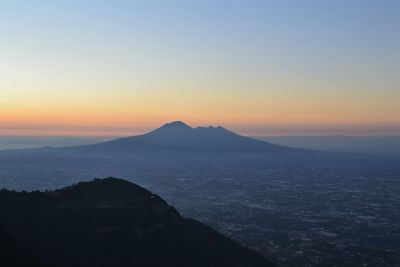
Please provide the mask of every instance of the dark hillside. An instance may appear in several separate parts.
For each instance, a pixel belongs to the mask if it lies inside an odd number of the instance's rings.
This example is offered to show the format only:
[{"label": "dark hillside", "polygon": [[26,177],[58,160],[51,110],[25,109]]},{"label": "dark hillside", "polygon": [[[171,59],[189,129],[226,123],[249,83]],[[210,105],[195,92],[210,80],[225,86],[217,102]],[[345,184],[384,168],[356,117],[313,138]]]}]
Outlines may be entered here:
[{"label": "dark hillside", "polygon": [[158,196],[137,185],[115,178],[106,178],[82,183],[59,190],[44,192],[18,192],[2,190],[0,194],[0,224],[2,266],[47,266],[47,263],[57,266],[252,266],[274,266],[257,253],[240,245],[199,222],[181,217],[177,211]]}]

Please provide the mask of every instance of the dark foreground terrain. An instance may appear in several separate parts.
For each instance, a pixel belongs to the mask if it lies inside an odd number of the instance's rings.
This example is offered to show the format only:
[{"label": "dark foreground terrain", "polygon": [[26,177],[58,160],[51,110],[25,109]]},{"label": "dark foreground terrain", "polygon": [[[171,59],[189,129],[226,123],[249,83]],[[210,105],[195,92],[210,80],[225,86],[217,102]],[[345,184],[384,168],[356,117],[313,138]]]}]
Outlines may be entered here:
[{"label": "dark foreground terrain", "polygon": [[197,221],[181,217],[179,213],[162,199],[141,187],[126,181],[114,178],[107,178],[81,183],[55,191],[39,192],[19,192],[4,190],[0,191],[0,267],[15,266],[154,266],[275,266],[257,253],[244,247]]}]

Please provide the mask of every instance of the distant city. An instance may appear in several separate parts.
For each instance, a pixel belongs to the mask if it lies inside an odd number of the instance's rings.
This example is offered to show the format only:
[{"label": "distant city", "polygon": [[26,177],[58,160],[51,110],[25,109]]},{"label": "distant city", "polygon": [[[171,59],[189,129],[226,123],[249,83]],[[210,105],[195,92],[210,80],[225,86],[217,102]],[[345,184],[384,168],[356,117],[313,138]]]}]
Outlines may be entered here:
[{"label": "distant city", "polygon": [[[238,135],[221,127],[206,127],[192,128],[180,122],[173,122],[143,135],[116,139],[98,143],[102,139],[68,139],[72,146],[58,147],[47,146],[35,149],[0,150],[0,187],[21,190],[44,190],[55,189],[95,177],[115,176],[124,178],[141,185],[162,197],[175,207],[182,215],[199,220],[242,244],[255,250],[282,266],[343,266],[367,266],[392,267],[400,262],[399,243],[400,237],[399,212],[397,208],[400,201],[399,195],[400,159],[398,155],[386,154],[325,152],[299,149],[276,145]],[[74,146],[72,141],[91,144]]]}]

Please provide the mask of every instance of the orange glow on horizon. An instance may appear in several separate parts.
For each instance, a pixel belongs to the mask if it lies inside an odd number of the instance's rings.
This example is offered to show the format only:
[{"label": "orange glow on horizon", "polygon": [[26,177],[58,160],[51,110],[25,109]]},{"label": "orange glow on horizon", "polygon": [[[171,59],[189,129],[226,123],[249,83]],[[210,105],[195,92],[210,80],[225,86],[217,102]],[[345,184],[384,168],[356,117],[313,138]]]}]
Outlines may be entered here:
[{"label": "orange glow on horizon", "polygon": [[[126,135],[142,133],[174,120],[181,120],[193,126],[220,125],[241,133],[256,135],[287,134],[400,134],[399,24],[398,3],[377,3],[328,4],[338,8],[328,8],[320,3],[283,5],[261,1],[255,5],[246,3],[244,10],[240,3],[225,3],[227,12],[215,12],[213,3],[183,5],[179,3],[165,5],[136,3],[138,1],[123,1],[123,6],[108,0],[96,5],[97,12],[89,14],[80,11],[93,9],[93,1],[66,1],[61,5],[45,2],[27,1],[22,5],[15,0],[2,7],[1,25],[5,26],[2,32],[0,68],[0,135]],[[295,16],[285,16],[296,9]],[[320,16],[329,10],[329,16]],[[166,12],[161,12],[162,5]]]},{"label": "orange glow on horizon", "polygon": [[24,109],[14,110],[7,110],[1,109],[0,128],[0,135],[21,136],[25,135],[38,136],[124,136],[141,134],[156,128],[170,121],[181,120],[193,127],[213,125],[218,125],[249,135],[269,135],[278,134],[289,135],[298,133],[317,134],[321,132],[336,134],[346,134],[354,132],[370,131],[372,135],[377,133],[388,134],[399,134],[398,128],[392,126],[397,122],[389,121],[385,122],[373,120],[369,118],[357,119],[357,125],[351,117],[340,117],[327,119],[326,115],[314,116],[297,115],[265,116],[253,116],[249,114],[221,114],[217,117],[209,114],[203,117],[187,113],[183,116],[171,112],[163,115],[130,113],[111,112],[98,112],[94,110],[82,110],[78,109],[72,110],[35,110],[25,107]]}]

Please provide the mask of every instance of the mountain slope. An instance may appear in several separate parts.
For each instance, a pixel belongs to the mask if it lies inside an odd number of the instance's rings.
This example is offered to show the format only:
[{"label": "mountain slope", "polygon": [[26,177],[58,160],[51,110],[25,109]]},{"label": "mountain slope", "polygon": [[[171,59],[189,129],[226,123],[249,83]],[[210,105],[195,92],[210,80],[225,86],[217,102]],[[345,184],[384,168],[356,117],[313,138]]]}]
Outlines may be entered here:
[{"label": "mountain slope", "polygon": [[80,146],[81,150],[83,148],[95,150],[118,151],[162,150],[188,150],[201,152],[202,151],[225,152],[272,152],[301,151],[296,149],[272,144],[252,138],[239,135],[224,128],[219,126],[215,127],[201,127],[193,128],[180,121],[168,123],[157,129],[145,134],[141,135],[123,138],[118,139],[98,144],[85,146]]},{"label": "mountain slope", "polygon": [[[33,266],[37,266],[38,259],[53,266],[219,266],[274,266],[255,252],[240,245],[199,222],[181,217],[177,211],[158,196],[137,185],[115,178],[106,178],[82,183],[59,190],[46,192],[17,192],[4,190],[0,191],[0,227],[0,235],[10,244],[13,254],[2,251],[0,257],[5,262],[15,262],[15,255],[19,255],[20,263],[28,262]],[[12,263],[1,266],[14,266]]]}]

